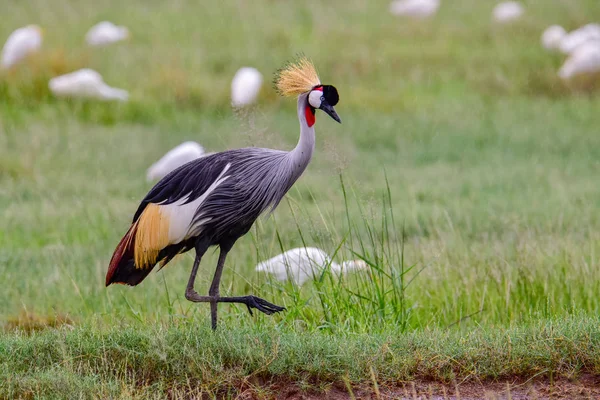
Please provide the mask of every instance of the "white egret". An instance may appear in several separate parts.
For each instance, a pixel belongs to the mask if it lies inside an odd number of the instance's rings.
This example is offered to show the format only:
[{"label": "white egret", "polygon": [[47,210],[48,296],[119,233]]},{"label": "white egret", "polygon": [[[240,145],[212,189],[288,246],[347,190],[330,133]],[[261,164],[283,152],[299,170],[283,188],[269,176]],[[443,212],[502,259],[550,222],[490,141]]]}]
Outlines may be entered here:
[{"label": "white egret", "polygon": [[250,67],[242,67],[235,74],[231,84],[231,92],[232,106],[237,107],[244,107],[253,104],[256,100],[260,91],[263,81],[262,74],[257,69]]},{"label": "white egret", "polygon": [[507,23],[512,22],[519,19],[523,15],[524,11],[523,7],[520,2],[514,1],[506,1],[508,2],[503,2],[496,5],[493,10],[493,20],[498,23]]},{"label": "white egret", "polygon": [[558,25],[553,25],[545,29],[541,37],[541,42],[544,48],[548,50],[559,50],[562,40],[566,37],[567,33],[563,27]]},{"label": "white egret", "polygon": [[565,54],[570,54],[574,52],[578,47],[588,42],[600,40],[600,24],[588,24],[569,33],[561,40],[560,47],[560,51]]},{"label": "white egret", "polygon": [[322,249],[311,247],[303,247],[289,250],[284,253],[267,260],[259,263],[255,268],[256,271],[270,273],[279,281],[283,281],[291,280],[300,286],[310,279],[318,278],[325,268],[330,264],[330,269],[335,275],[339,275],[358,270],[368,270],[368,265],[362,260],[356,260],[344,261],[341,265],[331,261],[330,257]]},{"label": "white egret", "polygon": [[129,30],[123,26],[118,26],[108,21],[103,21],[90,28],[85,37],[86,42],[91,46],[103,46],[121,41],[129,38]]},{"label": "white egret", "polygon": [[147,180],[150,181],[161,179],[172,171],[188,162],[204,156],[205,152],[204,148],[196,142],[192,141],[187,141],[177,146],[169,151],[160,159],[147,169]]},{"label": "white egret", "polygon": [[38,25],[29,25],[18,29],[11,33],[6,42],[2,50],[0,65],[1,69],[8,69],[16,65],[20,62],[24,60],[27,56],[36,52],[41,48],[43,37],[43,31]]},{"label": "white egret", "polygon": [[569,80],[577,76],[591,74],[600,73],[600,40],[596,41],[591,41],[581,45],[569,56],[560,69],[558,73],[559,77],[564,80]]},{"label": "white egret", "polygon": [[389,9],[391,14],[398,16],[403,16],[418,19],[424,19],[433,16],[439,8],[440,4],[440,0],[395,0],[390,5]]},{"label": "white egret", "polygon": [[121,89],[113,88],[107,85],[103,80],[101,75],[94,70],[85,68],[71,73],[52,78],[49,82],[49,87],[53,94],[59,97],[86,98],[104,100],[114,100],[127,101],[129,96],[128,91]]}]

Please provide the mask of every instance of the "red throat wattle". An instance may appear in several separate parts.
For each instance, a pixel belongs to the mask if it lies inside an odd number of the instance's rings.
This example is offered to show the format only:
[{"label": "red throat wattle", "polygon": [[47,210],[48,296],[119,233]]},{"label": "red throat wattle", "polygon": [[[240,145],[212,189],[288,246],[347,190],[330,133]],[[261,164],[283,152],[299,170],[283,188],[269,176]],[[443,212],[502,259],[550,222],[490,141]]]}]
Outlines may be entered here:
[{"label": "red throat wattle", "polygon": [[316,109],[312,108],[308,103],[305,108],[305,115],[306,121],[308,126],[311,127],[315,124],[316,120],[315,114],[315,110]]},{"label": "red throat wattle", "polygon": [[[309,127],[311,127],[315,124],[316,120],[315,113],[316,115],[316,110],[307,102],[305,109],[305,118]],[[322,93],[323,89],[320,85],[319,87],[315,87],[313,90],[321,91]]]}]

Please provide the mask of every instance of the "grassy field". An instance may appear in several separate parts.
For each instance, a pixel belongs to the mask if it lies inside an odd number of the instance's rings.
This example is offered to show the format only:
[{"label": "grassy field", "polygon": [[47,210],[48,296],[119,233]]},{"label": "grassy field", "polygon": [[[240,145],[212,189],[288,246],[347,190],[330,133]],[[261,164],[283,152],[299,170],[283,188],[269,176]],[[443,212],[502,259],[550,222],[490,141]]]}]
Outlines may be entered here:
[{"label": "grassy field", "polygon": [[[459,0],[444,3],[435,19],[417,22],[390,17],[387,1],[306,1],[144,2],[41,1],[0,3],[0,39],[19,26],[36,22],[45,28],[44,51],[15,72],[0,75],[0,277],[5,286],[0,293],[0,397],[78,397],[184,397],[200,393],[233,397],[250,388],[253,396],[271,396],[260,384],[285,378],[322,391],[332,383],[393,385],[411,379],[459,380],[546,376],[574,376],[600,373],[599,314],[600,188],[596,183],[600,167],[600,97],[593,92],[563,84],[555,75],[564,57],[545,52],[538,43],[542,30],[555,22],[570,30],[600,17],[600,4],[596,1],[525,0],[526,17],[509,27],[490,24],[493,1]],[[220,330],[210,333],[208,306],[188,303],[183,294],[194,255],[188,253],[135,288],[103,286],[108,260],[150,184],[145,181],[145,169],[169,149],[185,140],[197,140],[211,152],[250,145],[291,150],[299,136],[294,101],[279,98],[267,83],[254,110],[234,113],[229,106],[229,81],[239,66],[256,66],[269,82],[274,71],[300,51],[312,57],[324,82],[339,88],[341,126],[322,114],[317,117],[317,150],[310,166],[273,215],[259,221],[231,252],[222,282],[222,294],[256,294],[288,308],[282,315],[250,317],[243,307],[222,305]],[[324,248],[338,261],[360,257],[371,263],[371,271],[340,280],[328,275],[301,288],[276,282],[253,271],[256,262],[302,244]],[[49,77],[86,66],[100,71],[108,84],[130,90],[131,102],[124,104],[55,100],[46,89]],[[86,49],[83,38],[89,26],[104,19],[128,26],[133,35],[128,42],[103,49]],[[207,292],[217,258],[211,251],[202,262],[197,285],[198,293]]]}]

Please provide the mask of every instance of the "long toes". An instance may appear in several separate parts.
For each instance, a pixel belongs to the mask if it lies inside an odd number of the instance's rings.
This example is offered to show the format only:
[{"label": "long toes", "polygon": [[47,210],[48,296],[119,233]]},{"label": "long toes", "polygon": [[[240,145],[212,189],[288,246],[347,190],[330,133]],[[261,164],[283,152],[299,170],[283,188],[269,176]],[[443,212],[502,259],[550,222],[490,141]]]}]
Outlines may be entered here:
[{"label": "long toes", "polygon": [[270,309],[259,304],[256,304],[255,307],[258,310],[267,315],[269,315],[273,314],[273,311]]},{"label": "long toes", "polygon": [[285,310],[285,308],[272,304],[269,303],[262,306],[266,309],[269,310],[270,314],[271,314]]},{"label": "long toes", "polygon": [[259,298],[255,298],[254,301],[256,305],[256,308],[268,315],[285,310],[285,308],[276,305],[266,301],[266,300]]}]

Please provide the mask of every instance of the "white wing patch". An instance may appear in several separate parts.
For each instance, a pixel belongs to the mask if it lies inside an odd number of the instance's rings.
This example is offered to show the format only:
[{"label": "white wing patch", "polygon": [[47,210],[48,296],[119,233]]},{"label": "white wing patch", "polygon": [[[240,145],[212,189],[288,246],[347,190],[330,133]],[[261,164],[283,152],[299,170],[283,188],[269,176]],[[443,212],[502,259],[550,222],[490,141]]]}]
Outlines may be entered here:
[{"label": "white wing patch", "polygon": [[168,214],[170,223],[169,232],[169,242],[172,244],[179,243],[184,240],[196,235],[202,230],[202,226],[211,220],[208,218],[204,218],[199,220],[194,223],[193,220],[197,212],[208,197],[217,187],[231,176],[226,174],[232,164],[228,163],[218,177],[202,195],[193,201],[185,204],[191,194],[185,196],[176,202],[166,205],[161,206],[162,210]]}]

